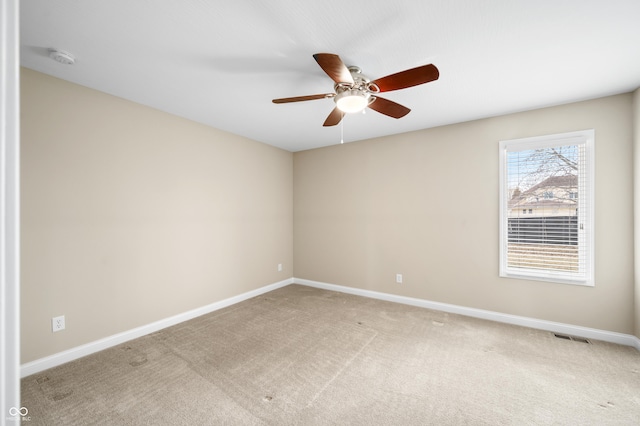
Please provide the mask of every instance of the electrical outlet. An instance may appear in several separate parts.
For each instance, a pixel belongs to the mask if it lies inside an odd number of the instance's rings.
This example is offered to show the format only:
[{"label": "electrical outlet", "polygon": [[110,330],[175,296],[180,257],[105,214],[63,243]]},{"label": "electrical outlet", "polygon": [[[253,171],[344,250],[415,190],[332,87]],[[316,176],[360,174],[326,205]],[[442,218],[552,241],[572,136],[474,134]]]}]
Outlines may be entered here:
[{"label": "electrical outlet", "polygon": [[402,274],[396,274],[396,283],[402,283],[403,281],[403,279]]},{"label": "electrical outlet", "polygon": [[278,272],[282,272],[283,268],[283,267],[281,263],[277,265],[277,270]]},{"label": "electrical outlet", "polygon": [[55,332],[60,331],[65,329],[65,317],[63,316],[60,316],[52,318],[52,332]]}]

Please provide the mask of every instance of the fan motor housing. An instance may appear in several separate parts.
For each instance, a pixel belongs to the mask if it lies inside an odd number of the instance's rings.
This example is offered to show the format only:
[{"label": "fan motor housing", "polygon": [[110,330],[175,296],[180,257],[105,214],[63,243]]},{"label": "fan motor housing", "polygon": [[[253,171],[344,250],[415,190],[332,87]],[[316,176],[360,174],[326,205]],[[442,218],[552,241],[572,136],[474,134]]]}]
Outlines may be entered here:
[{"label": "fan motor housing", "polygon": [[354,83],[339,82],[334,85],[334,89],[337,95],[339,95],[343,92],[357,90],[363,93],[379,93],[380,89],[375,83],[371,83],[371,80],[367,76],[363,74],[360,68],[356,66],[349,66],[348,69],[353,79]]}]

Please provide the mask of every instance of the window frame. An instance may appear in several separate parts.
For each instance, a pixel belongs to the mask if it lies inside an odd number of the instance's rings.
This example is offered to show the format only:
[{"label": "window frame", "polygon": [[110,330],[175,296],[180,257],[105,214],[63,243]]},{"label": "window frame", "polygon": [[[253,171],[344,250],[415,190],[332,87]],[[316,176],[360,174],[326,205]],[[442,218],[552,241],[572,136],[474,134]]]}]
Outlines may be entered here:
[{"label": "window frame", "polygon": [[[500,177],[499,175],[500,221],[499,227],[500,233],[500,258],[499,277],[541,281],[595,287],[594,241],[595,237],[595,167],[594,163],[595,155],[595,133],[593,129],[525,138],[499,141],[499,149]],[[583,253],[583,268],[577,273],[514,268],[507,265],[508,245],[508,215],[507,152],[522,151],[533,149],[542,149],[568,145],[584,145],[584,170],[579,171],[578,180],[585,183],[578,187],[578,210],[586,212],[584,219],[578,220],[579,240],[578,245],[579,253]],[[583,172],[585,176],[581,178]]]}]

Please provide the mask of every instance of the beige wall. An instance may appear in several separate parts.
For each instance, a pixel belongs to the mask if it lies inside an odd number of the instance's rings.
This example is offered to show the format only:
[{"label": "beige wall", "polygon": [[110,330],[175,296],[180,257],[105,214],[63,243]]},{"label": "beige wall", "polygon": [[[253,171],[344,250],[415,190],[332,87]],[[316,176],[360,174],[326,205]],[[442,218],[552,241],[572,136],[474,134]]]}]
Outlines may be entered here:
[{"label": "beige wall", "polygon": [[[300,278],[547,320],[624,333],[634,333],[632,109],[632,96],[628,94],[448,126],[366,141],[294,153],[294,276]],[[595,128],[596,182],[596,281],[593,287],[499,278],[499,224],[498,141]],[[404,284],[395,284],[395,273],[403,274]]]},{"label": "beige wall", "polygon": [[[21,330],[23,363],[219,301],[292,276],[292,153],[277,149],[23,68],[22,73],[22,154],[21,167],[22,283]],[[51,333],[51,317],[66,315],[66,331]],[[284,264],[284,270],[277,273],[277,263]]]},{"label": "beige wall", "polygon": [[[22,200],[22,363],[28,362],[295,276],[301,278],[625,333],[640,335],[640,277],[635,280],[635,314],[633,258],[633,142],[640,145],[640,93],[622,95],[293,154],[25,69],[22,73]],[[596,132],[596,284],[594,288],[498,278],[498,140],[595,128]],[[49,327],[52,316],[66,315],[67,330],[54,334]],[[395,273],[403,273],[404,284],[395,284]],[[640,149],[635,149],[636,164],[640,164]],[[276,264],[283,263],[284,271],[277,273]],[[640,189],[640,173],[634,179]]]},{"label": "beige wall", "polygon": [[633,93],[633,103],[634,155],[634,190],[635,218],[634,222],[635,226],[635,269],[635,336],[640,337],[640,88]]}]

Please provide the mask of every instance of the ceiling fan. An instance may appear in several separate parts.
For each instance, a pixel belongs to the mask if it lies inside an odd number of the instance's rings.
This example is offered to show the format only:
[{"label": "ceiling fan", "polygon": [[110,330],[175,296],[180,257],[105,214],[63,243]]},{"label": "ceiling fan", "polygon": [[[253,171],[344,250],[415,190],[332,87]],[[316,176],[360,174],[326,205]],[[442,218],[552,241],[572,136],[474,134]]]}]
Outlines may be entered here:
[{"label": "ceiling fan", "polygon": [[398,119],[408,114],[410,109],[402,105],[378,96],[379,93],[407,88],[433,81],[439,79],[439,70],[432,64],[426,65],[410,69],[386,76],[372,81],[364,75],[359,67],[345,65],[338,55],[327,53],[318,53],[313,55],[318,64],[335,83],[334,88],[335,93],[329,93],[285,98],[273,99],[273,103],[277,104],[331,98],[335,100],[336,106],[324,122],[323,126],[333,126],[339,124],[346,113],[359,112],[367,107],[385,115]]}]

